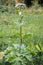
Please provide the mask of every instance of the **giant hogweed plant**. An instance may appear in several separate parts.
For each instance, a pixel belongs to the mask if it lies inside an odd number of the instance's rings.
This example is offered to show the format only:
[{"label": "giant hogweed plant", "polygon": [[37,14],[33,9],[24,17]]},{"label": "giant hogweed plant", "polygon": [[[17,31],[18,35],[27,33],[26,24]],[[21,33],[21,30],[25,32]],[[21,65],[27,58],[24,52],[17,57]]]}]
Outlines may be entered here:
[{"label": "giant hogweed plant", "polygon": [[[12,46],[9,45],[7,49],[5,51],[5,62],[9,62],[13,65],[32,65],[33,64],[32,61],[32,55],[30,54],[31,53],[26,50],[26,46],[27,45],[23,44],[23,38],[22,31],[23,21],[22,23],[23,15],[22,14],[23,10],[24,6],[23,8],[24,4],[20,4],[15,6],[19,9],[18,15],[19,13],[20,19],[18,23],[20,24],[19,31],[20,29],[20,43],[18,44],[12,44]],[[17,6],[21,5],[20,6],[20,7]],[[22,8],[21,9],[21,7],[22,7]]]},{"label": "giant hogweed plant", "polygon": [[[19,44],[12,44],[12,45],[9,45],[7,49],[5,50],[5,62],[8,62],[11,63],[11,65],[36,65],[37,64],[37,65],[43,65],[43,47],[40,44],[37,44],[37,45],[32,44],[31,41],[30,44],[28,44],[28,46],[26,46],[25,44],[23,44],[23,42],[24,40],[22,40],[28,38],[28,36],[32,36],[32,34],[29,33],[29,34],[26,34],[24,35],[24,38],[22,34],[22,26],[23,26],[23,22],[22,23],[23,15],[22,15],[23,9],[21,10],[21,7],[19,7],[19,16],[20,16],[19,24],[20,24],[19,30],[20,30],[20,43]],[[18,8],[18,5],[17,5]],[[21,5],[20,6],[21,6]],[[22,12],[21,11],[22,11]],[[40,63],[39,63],[40,62]]]}]

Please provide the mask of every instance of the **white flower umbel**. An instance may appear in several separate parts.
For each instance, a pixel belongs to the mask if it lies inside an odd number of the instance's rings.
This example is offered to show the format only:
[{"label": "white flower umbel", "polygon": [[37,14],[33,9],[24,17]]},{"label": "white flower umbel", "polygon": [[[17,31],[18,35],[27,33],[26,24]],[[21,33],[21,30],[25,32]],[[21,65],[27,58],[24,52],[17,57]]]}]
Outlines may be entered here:
[{"label": "white flower umbel", "polygon": [[19,3],[14,6],[16,7],[21,6],[25,6],[25,4],[21,3]]}]

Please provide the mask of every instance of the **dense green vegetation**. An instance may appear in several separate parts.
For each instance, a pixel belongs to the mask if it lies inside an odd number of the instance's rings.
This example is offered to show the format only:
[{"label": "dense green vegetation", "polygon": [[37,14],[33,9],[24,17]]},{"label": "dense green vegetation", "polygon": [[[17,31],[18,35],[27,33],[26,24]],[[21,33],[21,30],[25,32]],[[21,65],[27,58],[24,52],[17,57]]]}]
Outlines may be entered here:
[{"label": "dense green vegetation", "polygon": [[[27,14],[27,13],[23,13],[23,26],[22,27],[23,30],[22,33],[24,33],[22,34],[23,35],[23,41],[25,44],[29,44],[31,42],[31,43],[37,44],[37,43],[42,43],[43,44],[43,14]],[[9,43],[12,44],[12,43],[20,43],[20,40],[19,40],[19,34],[20,34],[20,24],[19,24],[20,16],[18,14],[15,13],[15,14],[6,13],[8,12],[0,13],[1,16],[0,16],[0,42],[3,45],[4,42],[5,44],[9,44]],[[31,36],[30,37],[28,37],[29,34],[31,34]],[[24,35],[26,38],[24,38]],[[26,34],[27,36],[25,36]],[[25,15],[27,15],[25,16]],[[27,38],[27,39],[26,38]]]},{"label": "dense green vegetation", "polygon": [[[4,4],[2,5],[1,3],[0,8],[0,65],[43,65],[43,7],[39,6],[40,5],[35,5],[28,9],[26,6],[24,7],[20,5],[19,7],[16,7],[12,5],[11,4],[7,6]],[[2,1],[5,3],[3,0]]]}]

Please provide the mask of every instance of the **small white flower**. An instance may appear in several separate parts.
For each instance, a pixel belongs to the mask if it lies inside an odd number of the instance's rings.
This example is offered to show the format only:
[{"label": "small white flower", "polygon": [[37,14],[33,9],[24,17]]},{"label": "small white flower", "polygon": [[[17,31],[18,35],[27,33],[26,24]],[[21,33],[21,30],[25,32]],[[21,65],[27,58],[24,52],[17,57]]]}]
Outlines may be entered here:
[{"label": "small white flower", "polygon": [[23,13],[19,12],[19,16],[20,15]]}]

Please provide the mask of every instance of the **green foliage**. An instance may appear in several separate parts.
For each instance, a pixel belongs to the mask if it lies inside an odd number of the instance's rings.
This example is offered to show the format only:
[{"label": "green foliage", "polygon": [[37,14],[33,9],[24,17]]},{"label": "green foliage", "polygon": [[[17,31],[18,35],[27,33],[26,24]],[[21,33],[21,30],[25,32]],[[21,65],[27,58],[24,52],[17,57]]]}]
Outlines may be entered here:
[{"label": "green foliage", "polygon": [[[15,13],[15,7],[11,6],[10,4],[9,6],[5,6],[5,5],[3,6],[3,5],[0,5],[0,12],[4,13],[4,12],[7,12],[7,13]],[[11,7],[10,6],[11,6]]]},{"label": "green foliage", "polygon": [[[13,13],[10,14],[10,13],[7,13],[7,12],[2,13],[0,12],[1,19],[0,19],[0,48],[3,48],[2,46],[3,46],[3,44],[6,44],[4,46],[7,44],[7,45],[12,45],[13,43],[17,43],[17,44],[20,43],[20,26],[21,25],[19,21],[20,21],[20,16],[18,16],[18,14],[15,13],[14,15]],[[43,44],[43,14],[29,14],[29,15],[27,13],[23,13],[23,20],[22,21],[23,22],[23,25],[22,25],[22,37],[23,37],[23,42],[24,44],[28,45],[29,43],[34,43],[34,44],[37,44],[40,43],[40,44]],[[36,21],[38,21],[36,22]],[[4,48],[6,48],[4,47]],[[26,16],[25,16],[26,15]],[[2,46],[1,46],[2,45]]]},{"label": "green foliage", "polygon": [[43,65],[43,52],[37,52],[37,54],[35,55],[34,56],[33,58],[35,59],[33,59],[34,65],[38,64],[36,65]]},{"label": "green foliage", "polygon": [[[18,12],[16,12],[15,14],[11,12],[12,10],[10,10],[10,8],[9,8],[9,12],[5,12],[2,14],[2,12],[0,12],[0,15],[1,15],[1,19],[0,19],[0,51],[4,51],[5,55],[4,55],[4,61],[6,63],[7,62],[11,63],[12,65],[36,65],[37,64],[37,65],[41,65],[41,64],[43,65],[43,47],[42,46],[43,45],[43,15],[41,14],[38,15],[38,14],[29,14],[29,15],[27,13],[23,13],[24,12],[23,9],[21,9],[21,6],[20,9],[18,10]],[[19,15],[18,15],[18,12],[19,12]],[[21,13],[21,11],[23,12]],[[20,10],[22,10],[20,11]],[[23,15],[22,14],[23,13]],[[25,15],[27,15],[25,16]],[[4,7],[3,7],[4,8]],[[9,13],[10,12],[10,13]],[[37,60],[36,60],[37,59]],[[2,63],[3,63],[3,62]]]},{"label": "green foliage", "polygon": [[[13,65],[25,65],[30,64],[31,65],[33,63],[29,63],[32,61],[32,55],[30,55],[30,54],[26,49],[26,47],[23,43],[22,45],[18,44],[14,44],[13,46],[8,47],[5,51],[5,61],[9,61],[9,62],[13,64],[11,65],[15,64]],[[15,51],[16,51],[16,52],[15,53]]]},{"label": "green foliage", "polygon": [[[28,46],[25,46],[23,43],[21,46],[20,44],[13,44],[13,46],[8,46],[8,48],[5,50],[5,62],[10,62],[12,65],[18,65],[19,64],[19,65],[29,65],[30,64],[30,65],[36,65],[37,64],[37,65],[43,65],[43,52],[42,49],[41,49],[41,51],[39,50],[40,47],[39,46],[36,48],[36,45],[30,44]],[[41,48],[43,48],[41,47]]]}]

